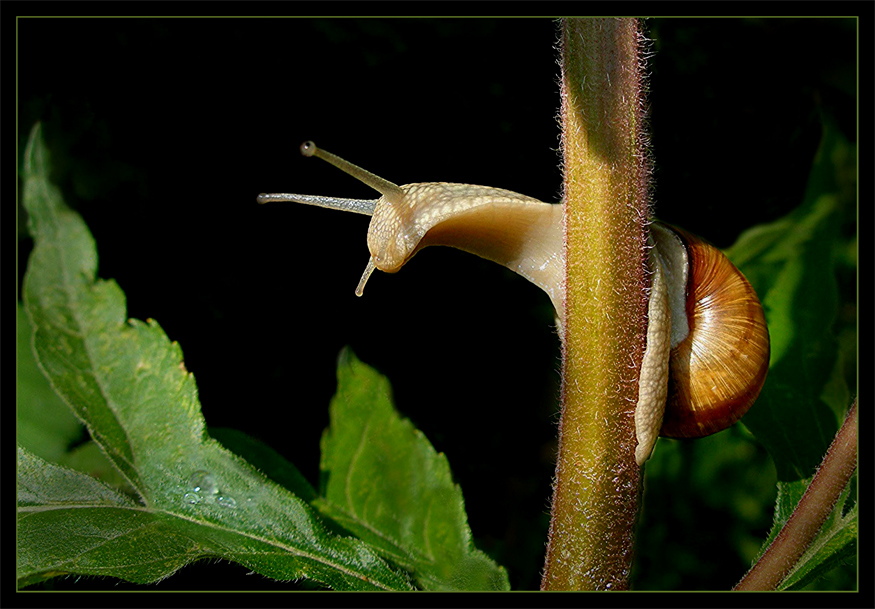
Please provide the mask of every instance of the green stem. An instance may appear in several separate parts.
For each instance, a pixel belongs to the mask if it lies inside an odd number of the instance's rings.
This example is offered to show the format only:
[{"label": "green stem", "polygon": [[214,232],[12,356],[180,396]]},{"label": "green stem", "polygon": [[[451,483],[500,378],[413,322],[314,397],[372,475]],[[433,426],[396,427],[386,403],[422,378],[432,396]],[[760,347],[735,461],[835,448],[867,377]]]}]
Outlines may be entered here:
[{"label": "green stem", "polygon": [[856,468],[857,458],[857,404],[855,400],[816,474],[793,513],[772,543],[756,564],[733,589],[738,591],[761,590],[775,590],[787,576],[814,540],[834,507],[840,495]]},{"label": "green stem", "polygon": [[559,449],[548,547],[542,588],[552,590],[627,589],[633,549],[633,531],[638,508],[641,472],[635,461],[634,410],[646,329],[645,221],[648,215],[648,154],[644,136],[642,37],[637,20],[629,19],[567,19],[562,26],[562,108],[566,219],[566,295],[564,317],[562,413],[559,428]]}]

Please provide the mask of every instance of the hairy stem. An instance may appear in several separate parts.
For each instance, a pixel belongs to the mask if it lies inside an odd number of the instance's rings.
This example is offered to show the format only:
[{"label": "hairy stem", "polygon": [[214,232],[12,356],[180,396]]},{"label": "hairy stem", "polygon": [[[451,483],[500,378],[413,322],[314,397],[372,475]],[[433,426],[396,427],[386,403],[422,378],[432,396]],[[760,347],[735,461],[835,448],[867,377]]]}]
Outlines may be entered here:
[{"label": "hairy stem", "polygon": [[754,566],[736,586],[733,590],[775,590],[786,577],[813,541],[831,512],[857,465],[857,404],[856,399],[845,419],[844,423],[830,446],[822,463],[796,508],[776,538]]},{"label": "hairy stem", "polygon": [[559,429],[559,449],[547,555],[541,588],[552,590],[602,590],[627,588],[633,549],[633,531],[639,502],[640,470],[635,461],[634,409],[637,399],[637,386],[646,332],[645,224],[648,213],[648,154],[644,136],[642,40],[638,21],[630,19],[571,19],[562,24],[562,140],[565,168],[565,200],[566,294],[564,317],[562,411]]}]

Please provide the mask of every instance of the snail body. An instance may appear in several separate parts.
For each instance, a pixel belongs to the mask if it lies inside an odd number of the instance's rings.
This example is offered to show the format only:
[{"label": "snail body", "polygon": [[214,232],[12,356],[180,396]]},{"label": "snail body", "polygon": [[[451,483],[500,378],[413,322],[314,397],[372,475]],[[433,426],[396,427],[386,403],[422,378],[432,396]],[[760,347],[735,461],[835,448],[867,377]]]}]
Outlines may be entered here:
[{"label": "snail body", "polygon": [[[753,403],[763,386],[769,363],[769,337],[762,308],[752,287],[737,268],[716,248],[682,230],[655,222],[650,224],[652,244],[651,265],[653,273],[647,342],[639,387],[639,400],[636,410],[636,430],[639,445],[635,457],[640,465],[649,457],[658,435],[673,437],[698,437],[715,433],[735,423]],[[311,141],[300,146],[303,155],[320,157],[377,190],[383,196],[373,200],[343,199],[309,195],[259,194],[258,203],[290,201],[371,215],[367,241],[370,257],[355,292],[359,296],[374,269],[395,273],[424,246],[450,245],[506,266],[545,290],[560,317],[564,308],[564,266],[563,205],[546,203],[511,191],[492,187],[440,182],[417,183],[398,186],[315,146]]]},{"label": "snail body", "polygon": [[319,196],[283,194],[260,194],[259,203],[290,201],[372,215],[367,240],[371,256],[355,292],[361,297],[366,282],[375,269],[390,273],[396,272],[424,247],[439,245],[451,246],[502,264],[541,287],[550,297],[557,311],[561,311],[561,286],[564,269],[562,250],[562,206],[546,203],[505,189],[465,184],[437,182],[396,185],[317,147],[309,140],[300,147],[304,155],[322,158],[380,192],[382,197],[372,200],[336,199]]}]

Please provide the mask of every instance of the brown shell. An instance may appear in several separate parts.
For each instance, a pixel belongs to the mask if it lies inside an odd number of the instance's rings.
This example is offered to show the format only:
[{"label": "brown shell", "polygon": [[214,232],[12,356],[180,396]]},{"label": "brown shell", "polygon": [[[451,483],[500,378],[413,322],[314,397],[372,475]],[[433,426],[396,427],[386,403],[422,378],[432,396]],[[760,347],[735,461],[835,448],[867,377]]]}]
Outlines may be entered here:
[{"label": "brown shell", "polygon": [[682,230],[674,229],[686,245],[689,257],[689,276],[686,306],[691,334],[671,351],[668,399],[661,432],[662,436],[678,438],[700,437],[712,434],[731,426],[745,414],[757,398],[764,384],[769,365],[770,341],[762,306],[755,292],[745,277],[719,250]]}]

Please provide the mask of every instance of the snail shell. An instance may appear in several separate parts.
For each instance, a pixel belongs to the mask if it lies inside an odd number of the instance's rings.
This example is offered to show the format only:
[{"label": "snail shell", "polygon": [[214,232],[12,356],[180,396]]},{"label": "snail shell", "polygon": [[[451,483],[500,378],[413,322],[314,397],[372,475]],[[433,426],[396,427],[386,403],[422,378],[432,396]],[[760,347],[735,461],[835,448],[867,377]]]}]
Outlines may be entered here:
[{"label": "snail shell", "polygon": [[[685,231],[654,223],[652,230],[659,251],[674,250],[679,244],[683,249],[686,281],[679,284],[684,287],[669,298],[672,303],[672,332],[667,403],[660,434],[665,437],[684,438],[707,436],[729,427],[741,418],[756,400],[763,386],[768,370],[770,351],[769,336],[763,309],[755,292],[743,274],[716,248]],[[681,310],[688,325],[686,335],[675,332],[675,318]]]}]

